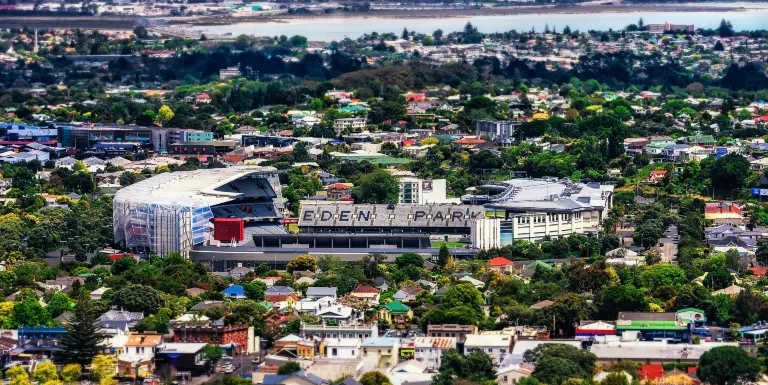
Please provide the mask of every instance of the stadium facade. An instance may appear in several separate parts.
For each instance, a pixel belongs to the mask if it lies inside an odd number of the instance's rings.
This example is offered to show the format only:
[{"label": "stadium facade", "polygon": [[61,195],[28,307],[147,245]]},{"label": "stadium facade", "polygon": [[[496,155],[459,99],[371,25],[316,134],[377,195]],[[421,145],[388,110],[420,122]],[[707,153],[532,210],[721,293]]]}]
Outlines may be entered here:
[{"label": "stadium facade", "polygon": [[[230,227],[232,221],[242,221],[241,228],[246,228],[249,234],[261,232],[272,233],[285,233],[280,221],[283,209],[281,188],[276,169],[269,167],[234,167],[223,169],[208,169],[182,172],[164,173],[126,187],[117,192],[113,201],[114,240],[128,250],[140,252],[150,252],[162,255],[177,251],[187,256],[194,245],[224,241],[234,245],[246,239],[214,239],[214,222],[218,218],[227,220],[222,223]],[[230,236],[231,232],[219,232]]]}]

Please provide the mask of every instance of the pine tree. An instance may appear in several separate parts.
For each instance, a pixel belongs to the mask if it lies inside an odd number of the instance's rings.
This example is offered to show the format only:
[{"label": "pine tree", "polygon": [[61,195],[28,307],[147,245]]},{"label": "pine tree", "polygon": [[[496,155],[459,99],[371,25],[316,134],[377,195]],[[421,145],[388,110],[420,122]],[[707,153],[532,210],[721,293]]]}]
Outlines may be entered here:
[{"label": "pine tree", "polygon": [[409,40],[409,33],[407,29],[408,28],[404,28],[403,33],[402,31],[401,38],[404,40]]},{"label": "pine tree", "polygon": [[100,353],[103,349],[102,343],[106,336],[103,332],[94,308],[89,297],[83,295],[79,300],[73,311],[73,315],[68,325],[66,325],[67,333],[61,337],[60,343],[62,350],[60,353],[60,359],[66,363],[76,363],[84,366],[90,363],[94,357]]},{"label": "pine tree", "polygon": [[440,247],[440,248],[438,256],[437,265],[441,267],[442,269],[447,264],[450,257],[449,251],[446,245],[445,244]]}]

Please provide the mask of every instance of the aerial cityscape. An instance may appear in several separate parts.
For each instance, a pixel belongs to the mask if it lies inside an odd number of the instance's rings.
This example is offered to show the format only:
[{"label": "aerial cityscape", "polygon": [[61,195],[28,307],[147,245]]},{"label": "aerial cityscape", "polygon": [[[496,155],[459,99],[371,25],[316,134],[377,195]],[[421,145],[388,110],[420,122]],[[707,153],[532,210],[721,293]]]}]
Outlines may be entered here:
[{"label": "aerial cityscape", "polygon": [[759,1],[577,0],[271,1],[0,0],[0,373],[9,385],[768,385],[768,3]]}]

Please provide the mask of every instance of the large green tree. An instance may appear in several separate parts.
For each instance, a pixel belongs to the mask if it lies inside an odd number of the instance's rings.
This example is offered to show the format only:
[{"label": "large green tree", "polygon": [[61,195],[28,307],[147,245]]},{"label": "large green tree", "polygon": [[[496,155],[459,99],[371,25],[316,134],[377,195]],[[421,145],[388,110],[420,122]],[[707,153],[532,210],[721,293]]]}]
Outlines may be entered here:
[{"label": "large green tree", "polygon": [[353,190],[355,198],[358,203],[371,203],[376,204],[393,203],[397,203],[400,186],[398,180],[390,173],[383,169],[377,169],[367,174],[363,175],[358,179],[357,184]]},{"label": "large green tree", "polygon": [[750,383],[756,380],[761,370],[761,365],[757,358],[752,357],[744,350],[737,346],[724,346],[720,347],[716,347],[706,352],[701,356],[696,374],[701,381],[714,385],[737,385]]}]

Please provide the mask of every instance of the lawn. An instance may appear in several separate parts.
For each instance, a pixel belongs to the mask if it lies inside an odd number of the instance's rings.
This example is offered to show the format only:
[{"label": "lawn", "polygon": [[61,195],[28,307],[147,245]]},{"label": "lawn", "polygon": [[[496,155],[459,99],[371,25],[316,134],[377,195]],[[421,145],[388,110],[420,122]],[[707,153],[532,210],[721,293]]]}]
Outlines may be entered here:
[{"label": "lawn", "polygon": [[449,248],[461,248],[465,247],[468,243],[458,242],[457,242],[435,241],[431,241],[432,247],[438,248],[443,246],[444,245]]}]

